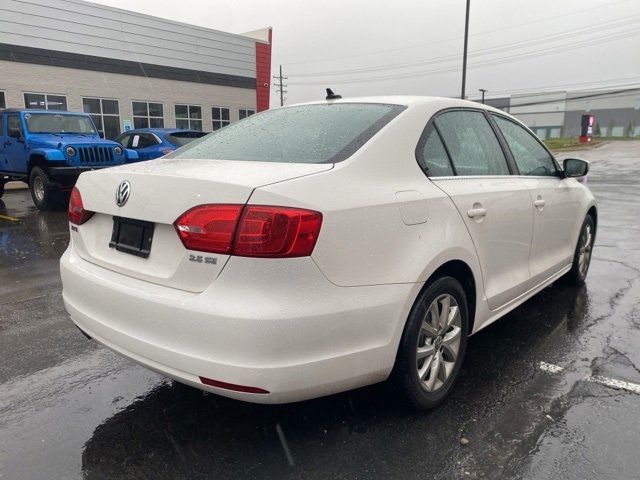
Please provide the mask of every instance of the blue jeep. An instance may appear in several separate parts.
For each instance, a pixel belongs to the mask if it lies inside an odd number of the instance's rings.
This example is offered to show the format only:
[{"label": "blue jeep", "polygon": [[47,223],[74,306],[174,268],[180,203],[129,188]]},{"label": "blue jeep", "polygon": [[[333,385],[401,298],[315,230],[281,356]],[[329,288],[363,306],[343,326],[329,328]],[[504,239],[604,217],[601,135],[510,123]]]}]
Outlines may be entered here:
[{"label": "blue jeep", "polygon": [[138,160],[137,152],[122,147],[118,143],[101,138],[90,116],[86,114],[61,111],[25,109],[0,109],[0,198],[4,190],[4,183],[13,180],[23,181],[28,184],[34,204],[41,210],[46,210],[64,206],[66,198],[80,173],[84,171],[113,166]]}]

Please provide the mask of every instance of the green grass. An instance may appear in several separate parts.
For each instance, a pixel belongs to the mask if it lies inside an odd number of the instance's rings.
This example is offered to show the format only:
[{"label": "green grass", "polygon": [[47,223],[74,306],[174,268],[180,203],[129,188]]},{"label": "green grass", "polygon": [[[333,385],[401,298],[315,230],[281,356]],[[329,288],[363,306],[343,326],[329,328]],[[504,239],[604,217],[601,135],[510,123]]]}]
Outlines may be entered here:
[{"label": "green grass", "polygon": [[544,140],[545,145],[551,150],[560,150],[591,147],[598,144],[602,142],[603,138],[594,139],[590,142],[586,143],[579,143],[579,139],[576,137],[567,137],[565,138],[558,138],[548,139]]},{"label": "green grass", "polygon": [[640,138],[636,137],[601,137],[593,138],[591,142],[585,143],[579,143],[579,139],[576,137],[564,137],[560,138],[548,139],[544,140],[545,145],[551,150],[556,150],[579,149],[592,147],[604,143],[602,142],[619,141],[639,140]]}]

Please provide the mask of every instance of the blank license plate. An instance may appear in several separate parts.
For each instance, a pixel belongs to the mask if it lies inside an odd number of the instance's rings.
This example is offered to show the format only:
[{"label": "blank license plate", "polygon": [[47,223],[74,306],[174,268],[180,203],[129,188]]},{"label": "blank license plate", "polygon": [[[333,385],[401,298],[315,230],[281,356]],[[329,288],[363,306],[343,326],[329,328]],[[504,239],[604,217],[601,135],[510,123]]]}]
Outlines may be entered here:
[{"label": "blank license plate", "polygon": [[111,240],[109,246],[119,251],[145,258],[149,257],[154,231],[154,223],[150,222],[120,217],[113,217],[113,228]]}]

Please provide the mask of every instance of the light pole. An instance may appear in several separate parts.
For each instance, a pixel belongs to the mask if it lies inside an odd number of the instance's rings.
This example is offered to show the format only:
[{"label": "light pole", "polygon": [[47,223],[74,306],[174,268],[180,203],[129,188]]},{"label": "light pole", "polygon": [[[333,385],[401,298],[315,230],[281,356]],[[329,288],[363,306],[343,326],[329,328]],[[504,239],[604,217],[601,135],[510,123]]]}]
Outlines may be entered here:
[{"label": "light pole", "polygon": [[466,3],[465,32],[464,35],[464,50],[463,57],[462,80],[461,95],[461,99],[465,99],[466,77],[467,61],[468,39],[469,16],[470,8],[470,0],[467,0]]},{"label": "light pole", "polygon": [[482,88],[478,90],[482,93],[482,98],[481,103],[484,104],[485,102],[485,93],[489,91],[486,89],[482,89]]}]

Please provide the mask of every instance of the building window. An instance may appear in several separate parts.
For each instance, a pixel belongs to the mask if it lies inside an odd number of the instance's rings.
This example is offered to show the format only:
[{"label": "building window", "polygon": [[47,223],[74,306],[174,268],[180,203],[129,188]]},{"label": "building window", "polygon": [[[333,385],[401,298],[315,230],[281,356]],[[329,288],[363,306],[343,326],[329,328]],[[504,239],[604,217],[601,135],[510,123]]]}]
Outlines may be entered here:
[{"label": "building window", "polygon": [[175,105],[176,128],[186,130],[191,130],[202,131],[202,110],[200,106],[186,105]]},{"label": "building window", "polygon": [[2,91],[0,91],[0,109],[2,109],[6,108],[6,106],[5,93]]},{"label": "building window", "polygon": [[254,114],[255,114],[255,110],[251,109],[242,108],[240,109],[239,110],[239,118],[242,119],[243,119]]},{"label": "building window", "polygon": [[91,116],[98,130],[102,134],[104,138],[110,139],[114,139],[121,133],[120,126],[119,104],[117,100],[96,98],[83,98],[83,111]]},{"label": "building window", "polygon": [[218,130],[221,128],[230,124],[230,109],[226,107],[212,107],[213,131]]},{"label": "building window", "polygon": [[163,103],[143,102],[134,101],[132,102],[133,110],[133,120],[134,128],[164,128]]},{"label": "building window", "polygon": [[36,109],[59,110],[67,110],[67,101],[66,96],[60,95],[37,93],[24,93],[24,97],[25,107],[28,109]]}]

